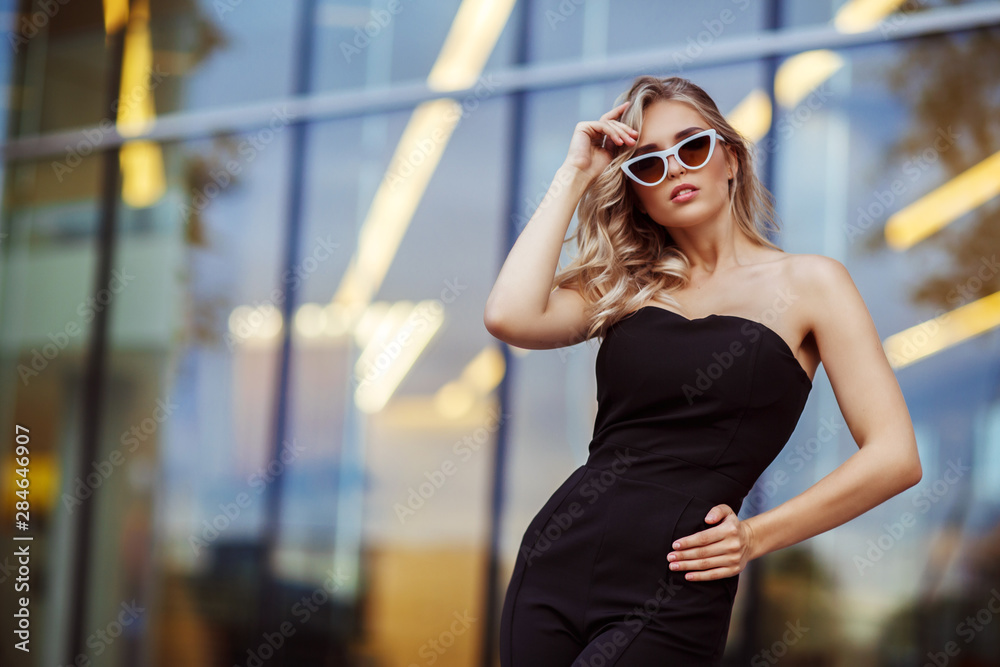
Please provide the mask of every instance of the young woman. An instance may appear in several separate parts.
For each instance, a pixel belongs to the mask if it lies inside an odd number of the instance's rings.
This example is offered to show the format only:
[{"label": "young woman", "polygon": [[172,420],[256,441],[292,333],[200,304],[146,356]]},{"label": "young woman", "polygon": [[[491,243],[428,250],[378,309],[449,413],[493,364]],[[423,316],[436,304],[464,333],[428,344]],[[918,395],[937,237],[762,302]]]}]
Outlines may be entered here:
[{"label": "young woman", "polygon": [[[909,413],[867,308],[842,263],[819,255],[785,253],[764,235],[775,222],[770,196],[754,173],[752,145],[727,122],[705,91],[685,78],[642,76],[635,80],[624,100],[597,120],[577,123],[566,158],[546,196],[509,253],[488,299],[483,322],[495,338],[528,349],[550,349],[600,337],[596,366],[598,408],[588,460],[563,482],[528,525],[520,546],[501,616],[501,664],[507,667],[718,665],[723,656],[739,574],[750,560],[839,526],[919,482],[922,474]],[[806,492],[743,522],[736,516],[751,487],[784,446],[797,423],[821,360],[859,451]],[[578,203],[577,258],[556,275],[561,247]]]}]

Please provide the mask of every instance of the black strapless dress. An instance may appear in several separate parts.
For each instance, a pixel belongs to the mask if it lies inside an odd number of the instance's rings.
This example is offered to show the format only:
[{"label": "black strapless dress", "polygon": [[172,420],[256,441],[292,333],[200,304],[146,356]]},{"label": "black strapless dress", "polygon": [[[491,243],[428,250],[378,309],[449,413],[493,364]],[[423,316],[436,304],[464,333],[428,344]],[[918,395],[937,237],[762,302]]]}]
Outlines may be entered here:
[{"label": "black strapless dress", "polygon": [[756,480],[781,451],[796,426],[813,383],[782,337],[764,324],[740,316],[712,315],[692,320],[659,306],[645,306],[610,326],[597,354],[596,367],[598,409],[588,458],[555,491],[525,529],[503,605],[500,633],[500,656],[503,667],[665,666],[701,667],[721,664],[739,576],[703,581],[685,580],[685,571],[669,570],[667,558],[674,540],[712,527],[703,520],[712,507],[725,502],[737,513]]}]

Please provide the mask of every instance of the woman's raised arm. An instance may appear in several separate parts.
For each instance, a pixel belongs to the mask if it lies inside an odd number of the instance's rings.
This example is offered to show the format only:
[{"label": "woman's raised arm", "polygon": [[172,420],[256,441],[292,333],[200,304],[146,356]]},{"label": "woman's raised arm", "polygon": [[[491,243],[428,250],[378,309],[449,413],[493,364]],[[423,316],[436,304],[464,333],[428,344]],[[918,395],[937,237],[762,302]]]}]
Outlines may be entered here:
[{"label": "woman's raised arm", "polygon": [[603,146],[606,136],[618,146],[635,143],[637,132],[618,120],[629,102],[625,102],[605,113],[598,121],[580,121],[574,130],[566,159],[559,168],[545,196],[510,250],[486,302],[484,324],[491,335],[509,344],[528,349],[547,349],[575,344],[584,340],[587,326],[584,299],[578,292],[568,289],[550,289],[556,272],[561,251],[572,216],[586,188],[609,165],[612,158],[612,148]]}]

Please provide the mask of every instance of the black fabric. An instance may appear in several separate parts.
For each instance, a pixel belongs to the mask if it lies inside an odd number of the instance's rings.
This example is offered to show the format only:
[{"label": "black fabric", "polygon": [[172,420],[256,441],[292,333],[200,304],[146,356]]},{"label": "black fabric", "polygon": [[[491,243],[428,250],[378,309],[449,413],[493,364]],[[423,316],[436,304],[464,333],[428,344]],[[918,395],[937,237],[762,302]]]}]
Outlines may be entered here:
[{"label": "black fabric", "polygon": [[614,323],[603,340],[596,361],[598,409],[588,459],[559,486],[528,525],[520,545],[501,614],[500,653],[502,667],[708,666],[721,664],[739,576],[705,581],[686,581],[683,571],[670,571],[666,557],[674,540],[710,528],[704,519],[711,507],[724,502],[737,511],[759,476],[777,456],[795,428],[813,384],[782,336],[762,323],[734,315],[712,315],[692,320],[658,306],[646,306]]}]

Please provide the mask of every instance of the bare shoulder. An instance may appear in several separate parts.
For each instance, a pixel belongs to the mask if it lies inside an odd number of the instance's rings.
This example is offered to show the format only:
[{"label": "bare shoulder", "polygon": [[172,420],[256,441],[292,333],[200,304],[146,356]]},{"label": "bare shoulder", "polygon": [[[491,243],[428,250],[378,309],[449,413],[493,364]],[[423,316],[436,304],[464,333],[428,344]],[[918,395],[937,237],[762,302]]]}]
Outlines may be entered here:
[{"label": "bare shoulder", "polygon": [[761,281],[760,285],[774,285],[778,292],[775,298],[789,305],[795,303],[795,310],[810,310],[818,303],[820,307],[831,298],[836,299],[838,293],[855,288],[847,270],[842,263],[832,258],[818,254],[802,253],[795,254],[782,251],[773,251],[758,263],[753,275]]},{"label": "bare shoulder", "polygon": [[802,253],[800,254],[790,254],[783,261],[789,282],[805,295],[809,303],[820,309],[835,306],[838,300],[843,299],[848,295],[857,293],[857,289],[851,276],[846,267],[836,259],[818,254]]},{"label": "bare shoulder", "polygon": [[779,282],[786,291],[788,301],[794,302],[795,318],[799,330],[803,336],[811,334],[818,339],[825,338],[829,340],[840,326],[867,328],[874,331],[870,316],[859,292],[847,268],[837,259],[817,254],[803,253],[799,254],[787,254],[777,262],[781,278]]},{"label": "bare shoulder", "polygon": [[788,270],[793,273],[793,277],[805,281],[817,280],[822,281],[833,281],[849,279],[849,274],[846,268],[840,261],[827,256],[810,253],[786,253],[784,260]]},{"label": "bare shoulder", "polygon": [[881,346],[878,334],[870,313],[852,277],[846,267],[836,259],[816,254],[799,254],[790,257],[788,267],[790,283],[796,286],[797,293],[804,297],[799,311],[806,320],[808,328],[812,331],[820,348],[832,349],[835,342],[842,343],[851,340],[854,345],[862,344],[876,348],[881,354]]}]

